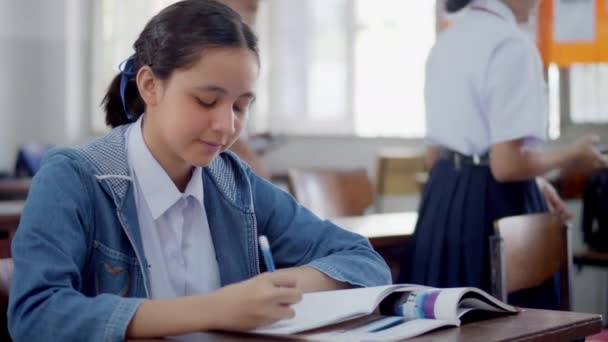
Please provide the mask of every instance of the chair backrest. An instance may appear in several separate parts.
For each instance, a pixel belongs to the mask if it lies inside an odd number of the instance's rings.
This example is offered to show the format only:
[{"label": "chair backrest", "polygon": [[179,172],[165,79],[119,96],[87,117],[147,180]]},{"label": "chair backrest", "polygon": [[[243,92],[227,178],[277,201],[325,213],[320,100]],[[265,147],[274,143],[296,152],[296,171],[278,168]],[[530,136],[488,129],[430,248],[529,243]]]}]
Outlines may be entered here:
[{"label": "chair backrest", "polygon": [[12,258],[0,258],[0,296],[8,296],[13,272],[14,266]]},{"label": "chair backrest", "polygon": [[288,174],[288,182],[289,190],[299,202],[321,218],[330,218],[346,216],[362,215],[366,209],[374,203],[374,190],[365,169],[341,170],[299,169],[289,169]]},{"label": "chair backrest", "polygon": [[426,173],[424,152],[417,150],[402,150],[384,149],[378,153],[377,160],[377,166],[376,181],[378,194],[383,195],[406,194],[419,194],[421,190],[420,178],[419,174]]},{"label": "chair backrest", "polygon": [[10,258],[0,258],[0,341],[11,341],[9,334],[7,326],[7,321],[8,299],[10,286],[14,267],[13,260]]},{"label": "chair backrest", "polygon": [[570,227],[562,222],[556,215],[549,213],[531,214],[506,217],[495,222],[495,236],[490,239],[492,271],[492,293],[505,302],[508,294],[523,289],[532,288],[538,286],[559,272],[560,276],[560,305],[562,309],[569,310],[571,306],[571,280],[572,258]]}]

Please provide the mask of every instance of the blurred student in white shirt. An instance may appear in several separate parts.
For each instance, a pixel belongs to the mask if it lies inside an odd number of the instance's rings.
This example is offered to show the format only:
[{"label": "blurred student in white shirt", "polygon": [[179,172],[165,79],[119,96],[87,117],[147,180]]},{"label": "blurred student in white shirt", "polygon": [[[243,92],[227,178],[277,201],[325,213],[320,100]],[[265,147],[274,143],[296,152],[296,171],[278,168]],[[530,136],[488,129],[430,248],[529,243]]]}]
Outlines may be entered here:
[{"label": "blurred student in white shirt", "polygon": [[[533,41],[517,25],[526,22],[537,5],[538,0],[447,0],[446,8],[449,13],[468,7],[439,37],[428,58],[425,89],[427,136],[427,163],[432,167],[423,198],[413,243],[408,252],[408,266],[402,272],[401,281],[444,287],[459,286],[473,286],[490,290],[489,236],[493,234],[493,222],[501,217],[554,210],[566,220],[570,217],[563,203],[548,183],[541,181],[541,190],[535,179],[552,169],[606,163],[594,147],[600,140],[596,135],[583,136],[572,145],[550,151],[539,151],[538,146],[546,140],[547,123],[545,85],[541,59]],[[538,288],[514,294],[509,300],[513,303],[528,307],[556,308],[559,303],[558,281],[554,279]]]}]

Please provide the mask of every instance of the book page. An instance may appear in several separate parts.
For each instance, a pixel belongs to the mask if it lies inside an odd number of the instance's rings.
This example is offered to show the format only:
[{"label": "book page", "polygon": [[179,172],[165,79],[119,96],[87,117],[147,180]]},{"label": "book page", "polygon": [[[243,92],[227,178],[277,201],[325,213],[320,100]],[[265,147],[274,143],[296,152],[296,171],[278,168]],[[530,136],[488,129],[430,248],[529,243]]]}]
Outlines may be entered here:
[{"label": "book page", "polygon": [[302,301],[292,306],[295,311],[295,317],[291,319],[283,320],[266,327],[263,327],[250,331],[254,333],[280,335],[291,334],[312,329],[373,313],[380,301],[390,293],[396,290],[407,289],[407,285],[389,285],[383,286],[331,291],[317,292],[304,294]]},{"label": "book page", "polygon": [[348,342],[353,341],[400,341],[404,339],[411,338],[423,334],[441,327],[453,325],[449,322],[432,319],[418,319],[408,320],[401,317],[389,316],[382,319],[367,324],[363,326],[347,330],[339,330],[317,334],[307,335],[306,339],[317,341],[335,342],[340,341]]},{"label": "book page", "polygon": [[[401,321],[393,328],[397,330],[404,328],[395,328],[411,321],[422,320],[440,320],[442,325],[460,325],[460,317],[467,312],[477,309],[498,312],[519,312],[516,308],[501,302],[480,289],[472,288],[452,288],[442,289],[403,284],[342,290],[319,292],[304,294],[302,301],[292,306],[295,311],[295,318],[282,320],[268,326],[248,331],[252,333],[275,335],[288,335],[307,331],[372,314],[376,309],[384,315],[399,316]],[[425,326],[430,323],[419,323]]]},{"label": "book page", "polygon": [[477,309],[496,312],[517,312],[517,309],[498,300],[481,290],[474,288],[456,288],[438,289],[433,289],[417,290],[405,293],[394,305],[396,314],[401,315],[409,319],[421,318],[424,319],[438,319],[450,322],[456,325],[460,324],[459,318],[464,314],[472,309]]},{"label": "book page", "polygon": [[440,319],[459,322],[460,317],[469,310],[464,311],[461,309],[476,309],[495,312],[509,312],[513,313],[518,312],[517,308],[502,302],[482,290],[475,288],[449,288],[443,289],[437,299],[435,306],[435,316]]},{"label": "book page", "polygon": [[458,312],[458,316],[460,319],[463,315],[472,310],[480,310],[492,312],[502,312],[506,311],[495,306],[476,298],[465,298],[460,302],[460,306]]}]

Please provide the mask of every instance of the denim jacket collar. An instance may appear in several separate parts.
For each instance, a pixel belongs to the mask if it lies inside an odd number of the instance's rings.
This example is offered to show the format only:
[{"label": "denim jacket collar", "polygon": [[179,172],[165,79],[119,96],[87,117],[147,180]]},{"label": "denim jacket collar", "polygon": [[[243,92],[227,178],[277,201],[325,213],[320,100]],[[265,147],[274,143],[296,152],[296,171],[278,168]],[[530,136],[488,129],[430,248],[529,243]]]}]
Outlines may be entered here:
[{"label": "denim jacket collar", "polygon": [[[129,125],[123,125],[112,130],[107,136],[97,139],[86,145],[75,150],[94,166],[96,178],[102,183],[107,184],[106,191],[113,197],[116,207],[120,208],[124,205],[124,201],[132,180],[129,170],[125,138],[125,132]],[[251,189],[246,178],[243,174],[235,172],[238,168],[234,164],[234,158],[224,158],[220,156],[214,159],[210,165],[204,168],[203,179],[207,176],[217,185],[223,196],[244,212],[253,212]],[[223,154],[233,154],[229,150]],[[246,192],[237,191],[237,187]]]}]

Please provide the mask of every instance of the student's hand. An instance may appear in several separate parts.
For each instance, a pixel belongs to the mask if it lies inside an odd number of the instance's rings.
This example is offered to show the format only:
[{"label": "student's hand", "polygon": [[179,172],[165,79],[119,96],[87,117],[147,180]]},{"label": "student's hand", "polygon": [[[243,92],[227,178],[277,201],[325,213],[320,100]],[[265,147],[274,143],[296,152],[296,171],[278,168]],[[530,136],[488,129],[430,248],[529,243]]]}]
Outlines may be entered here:
[{"label": "student's hand", "polygon": [[548,181],[541,177],[537,177],[536,181],[551,211],[552,212],[558,215],[563,222],[567,222],[568,220],[572,219],[573,215],[567,208],[564,202],[559,195],[555,189]]},{"label": "student's hand", "polygon": [[291,318],[295,315],[293,310],[290,306],[302,300],[302,292],[296,288],[296,278],[292,275],[279,272],[267,272],[245,281],[224,287],[213,293],[218,307],[209,308],[215,312],[215,322],[214,326],[221,330],[247,330],[270,324],[281,319]]},{"label": "student's hand", "polygon": [[600,140],[599,136],[595,135],[585,135],[577,139],[577,140],[571,147],[571,159],[570,166],[577,169],[584,168],[608,167],[608,161],[606,157],[601,155],[601,154],[595,147],[595,145],[599,144]]}]

